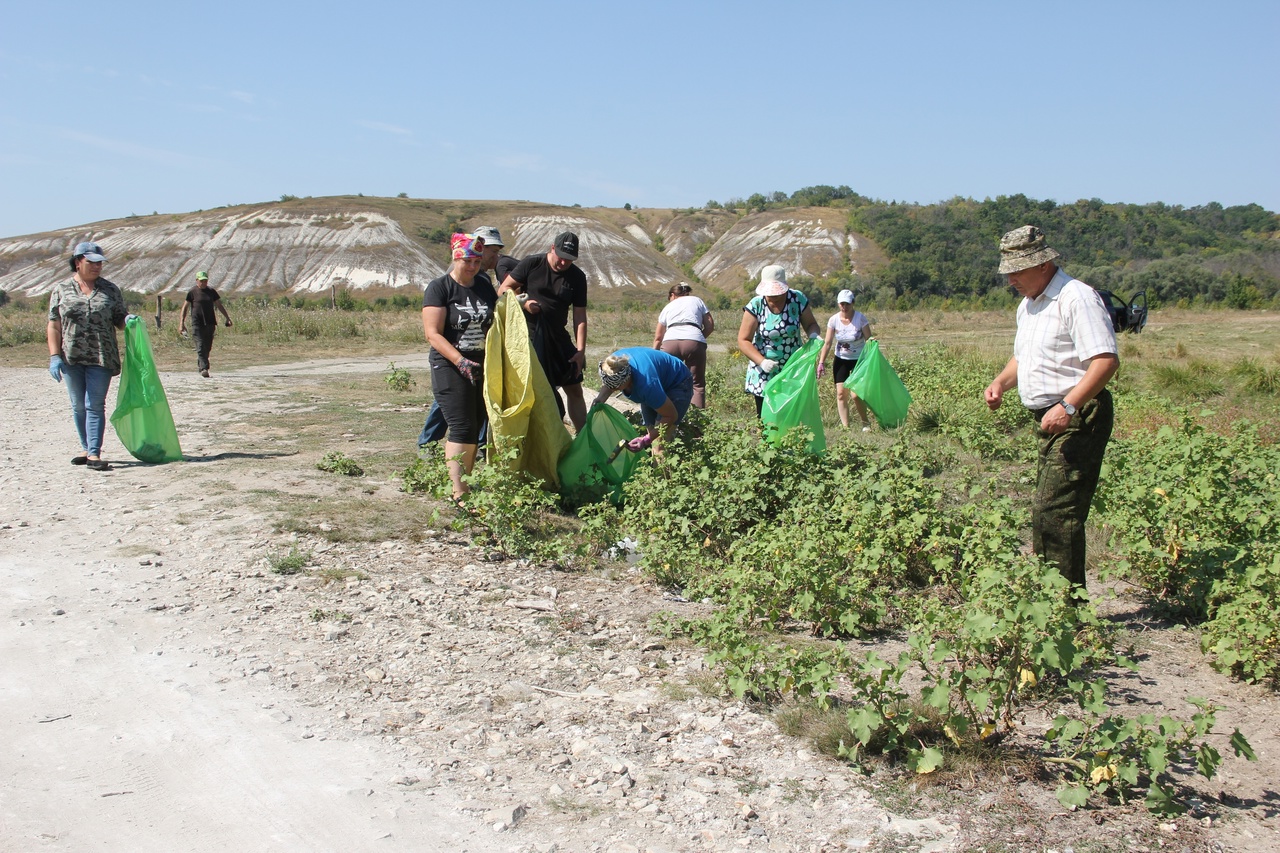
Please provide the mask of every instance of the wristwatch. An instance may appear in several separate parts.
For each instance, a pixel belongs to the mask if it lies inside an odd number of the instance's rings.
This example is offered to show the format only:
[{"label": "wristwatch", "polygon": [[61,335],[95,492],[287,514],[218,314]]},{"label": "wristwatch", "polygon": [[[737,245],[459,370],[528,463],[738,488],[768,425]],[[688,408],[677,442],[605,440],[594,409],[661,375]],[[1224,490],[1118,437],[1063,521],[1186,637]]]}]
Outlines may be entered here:
[{"label": "wristwatch", "polygon": [[1060,404],[1069,416],[1073,417],[1077,414],[1077,410],[1075,406],[1069,403],[1065,399],[1059,402]]}]

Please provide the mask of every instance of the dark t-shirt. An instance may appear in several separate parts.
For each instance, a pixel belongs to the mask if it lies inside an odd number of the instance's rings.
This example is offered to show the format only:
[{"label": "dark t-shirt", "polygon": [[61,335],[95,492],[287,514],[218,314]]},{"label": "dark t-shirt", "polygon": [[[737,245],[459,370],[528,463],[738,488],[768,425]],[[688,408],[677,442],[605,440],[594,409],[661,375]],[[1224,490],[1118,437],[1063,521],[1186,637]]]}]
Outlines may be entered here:
[{"label": "dark t-shirt", "polygon": [[476,276],[470,287],[461,286],[448,273],[428,283],[424,292],[423,307],[445,307],[446,314],[443,332],[444,338],[461,353],[473,360],[481,360],[475,355],[483,352],[485,335],[493,320],[498,295],[487,277]]},{"label": "dark t-shirt", "polygon": [[523,258],[511,273],[511,278],[524,285],[527,295],[538,302],[547,328],[561,329],[567,327],[570,307],[587,308],[587,281],[584,273],[575,264],[560,273],[553,272],[544,253]]},{"label": "dark t-shirt", "polygon": [[218,292],[212,287],[202,288],[198,285],[191,288],[186,296],[185,301],[191,305],[190,313],[192,325],[199,326],[216,326],[215,304],[220,300]]}]

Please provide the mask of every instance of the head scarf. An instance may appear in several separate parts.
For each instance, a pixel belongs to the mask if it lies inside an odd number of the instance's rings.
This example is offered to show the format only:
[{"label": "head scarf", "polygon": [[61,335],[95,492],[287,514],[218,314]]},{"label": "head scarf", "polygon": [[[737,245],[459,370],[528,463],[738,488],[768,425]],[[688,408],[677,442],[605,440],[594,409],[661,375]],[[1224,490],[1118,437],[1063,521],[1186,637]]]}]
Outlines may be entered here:
[{"label": "head scarf", "polygon": [[621,364],[616,363],[611,367],[606,367],[604,360],[598,363],[599,376],[603,385],[612,390],[622,389],[631,377],[632,370],[628,359],[620,358]]},{"label": "head scarf", "polygon": [[484,244],[483,238],[472,235],[460,233],[454,233],[451,238],[452,254],[452,260],[457,260],[480,257]]}]

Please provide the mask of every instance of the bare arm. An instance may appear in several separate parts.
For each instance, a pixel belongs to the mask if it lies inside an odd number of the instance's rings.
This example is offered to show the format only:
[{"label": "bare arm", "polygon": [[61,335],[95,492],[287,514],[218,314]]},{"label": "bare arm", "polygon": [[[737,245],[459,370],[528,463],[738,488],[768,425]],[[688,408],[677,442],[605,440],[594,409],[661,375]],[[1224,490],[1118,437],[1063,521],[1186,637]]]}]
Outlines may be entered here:
[{"label": "bare arm", "polygon": [[660,349],[666,332],[666,325],[660,321],[656,324],[653,345],[653,349]]},{"label": "bare arm", "polygon": [[184,302],[180,314],[180,324],[179,328],[180,332],[185,331],[186,327],[186,323],[190,306],[190,302]]},{"label": "bare arm", "polygon": [[715,327],[714,318],[709,311],[704,317],[702,326],[703,336],[713,334]]},{"label": "bare arm", "polygon": [[576,362],[580,368],[585,369],[585,352],[587,345],[587,308],[575,306],[573,310],[573,320],[577,352],[571,360]]},{"label": "bare arm", "polygon": [[819,355],[818,362],[819,366],[825,364],[827,356],[834,342],[835,333],[835,329],[829,326],[826,331],[824,339],[824,343]]},{"label": "bare arm", "polygon": [[814,316],[810,307],[806,307],[801,316],[801,322],[806,331],[812,336],[816,337],[820,334],[821,329]]},{"label": "bare arm", "polygon": [[[1100,393],[1117,371],[1119,364],[1117,355],[1108,353],[1098,355],[1086,362],[1086,371],[1079,383],[1066,394],[1063,401],[1078,409],[1082,407]],[[1041,428],[1050,434],[1063,432],[1070,423],[1071,417],[1061,405],[1055,405],[1041,418]]]},{"label": "bare arm", "polygon": [[48,321],[47,326],[46,337],[50,356],[62,355],[62,335],[60,322],[56,321]]},{"label": "bare arm", "polygon": [[424,332],[427,341],[440,355],[456,366],[463,357],[457,349],[445,339],[443,333],[446,315],[446,308],[439,306],[427,306],[422,309]]},{"label": "bare arm", "polygon": [[994,411],[1000,407],[1004,393],[1017,386],[1018,378],[1018,366],[1016,358],[1012,358],[984,391],[984,399],[989,408]]},{"label": "bare arm", "polygon": [[738,335],[738,348],[752,363],[757,365],[765,359],[753,342],[753,338],[758,328],[758,319],[748,311],[744,311]]},{"label": "bare arm", "polygon": [[215,304],[218,309],[221,313],[223,315],[226,327],[229,327],[233,324],[220,298]]}]

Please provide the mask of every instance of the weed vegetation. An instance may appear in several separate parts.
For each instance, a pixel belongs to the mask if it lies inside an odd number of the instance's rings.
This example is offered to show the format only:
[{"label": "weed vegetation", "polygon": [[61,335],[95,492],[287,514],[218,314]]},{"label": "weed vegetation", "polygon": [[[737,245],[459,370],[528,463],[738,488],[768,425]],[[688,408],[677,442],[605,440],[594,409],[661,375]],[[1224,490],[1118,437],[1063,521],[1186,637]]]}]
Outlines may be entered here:
[{"label": "weed vegetation", "polygon": [[[997,764],[1025,759],[1020,722],[1031,709],[1048,712],[1052,724],[1035,746],[1034,761],[1058,778],[1058,797],[1065,806],[1140,801],[1159,815],[1180,812],[1179,778],[1189,773],[1213,778],[1223,758],[1210,742],[1217,708],[1206,698],[1191,698],[1183,713],[1129,714],[1105,672],[1139,666],[1125,654],[1123,632],[1088,603],[1074,604],[1063,577],[1025,547],[1035,455],[1029,414],[1014,404],[991,414],[978,395],[1000,364],[974,346],[932,344],[890,356],[918,403],[905,428],[868,435],[840,431],[824,385],[829,450],[821,460],[805,454],[809,436],[799,431],[777,446],[765,443],[740,392],[741,359],[720,357],[708,378],[713,408],[689,418],[685,435],[626,484],[622,501],[569,509],[493,460],[473,475],[472,510],[457,521],[506,552],[571,566],[604,560],[624,537],[638,542],[638,563],[652,579],[686,598],[716,605],[708,618],[660,617],[654,628],[702,646],[724,689],[741,698],[777,706],[834,753],[861,767],[888,764],[919,775],[957,770],[980,756]],[[1280,607],[1280,445],[1246,419],[1215,431],[1209,401],[1269,419],[1276,415],[1277,398],[1248,383],[1259,368],[1233,369],[1234,359],[1184,365],[1188,375],[1214,375],[1219,384],[1190,395],[1168,383],[1169,359],[1142,357],[1167,345],[1153,335],[1132,352],[1116,388],[1121,419],[1095,507],[1092,567],[1104,583],[1121,580],[1142,591],[1155,611],[1199,627],[1211,664],[1239,678],[1275,684],[1280,668],[1274,614]],[[441,460],[420,458],[401,475],[407,491],[448,494]],[[1234,756],[1253,759],[1246,732],[1226,735]]]}]

